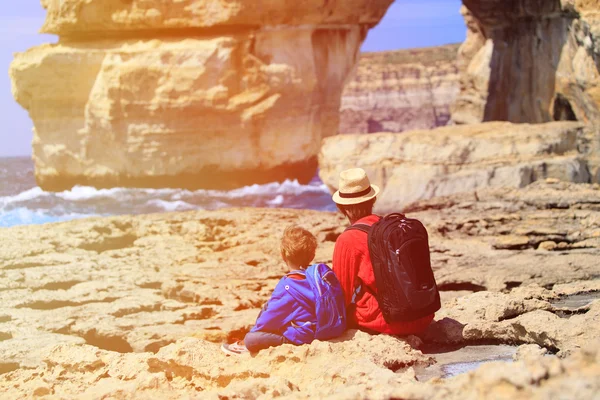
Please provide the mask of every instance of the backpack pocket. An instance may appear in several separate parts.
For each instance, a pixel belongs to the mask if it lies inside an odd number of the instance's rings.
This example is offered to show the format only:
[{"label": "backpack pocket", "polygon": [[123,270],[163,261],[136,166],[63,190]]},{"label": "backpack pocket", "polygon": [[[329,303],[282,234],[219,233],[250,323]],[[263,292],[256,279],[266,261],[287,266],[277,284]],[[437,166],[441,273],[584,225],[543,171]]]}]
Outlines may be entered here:
[{"label": "backpack pocket", "polygon": [[430,264],[429,249],[427,241],[422,238],[416,238],[405,242],[396,252],[397,263],[400,267],[393,270],[396,279],[400,284],[412,309],[417,310],[428,307],[435,301],[437,294],[437,289],[434,276]]},{"label": "backpack pocket", "polygon": [[342,306],[331,293],[326,293],[321,296],[320,301],[317,302],[316,307],[317,325],[318,329],[316,333],[316,338],[321,340],[336,337],[342,335],[346,329],[345,311],[340,308]]}]

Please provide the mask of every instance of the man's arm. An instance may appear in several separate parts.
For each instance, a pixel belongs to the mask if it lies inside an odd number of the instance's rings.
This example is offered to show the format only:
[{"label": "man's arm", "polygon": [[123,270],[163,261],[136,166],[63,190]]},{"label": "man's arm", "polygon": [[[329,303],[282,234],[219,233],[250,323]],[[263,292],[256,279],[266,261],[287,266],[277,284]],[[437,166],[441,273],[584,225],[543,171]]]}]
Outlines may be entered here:
[{"label": "man's arm", "polygon": [[349,235],[342,234],[336,242],[334,249],[333,260],[333,264],[332,268],[337,277],[344,292],[344,296],[346,305],[347,307],[351,302],[354,291],[357,284],[358,269],[360,262],[360,258],[349,240]]}]

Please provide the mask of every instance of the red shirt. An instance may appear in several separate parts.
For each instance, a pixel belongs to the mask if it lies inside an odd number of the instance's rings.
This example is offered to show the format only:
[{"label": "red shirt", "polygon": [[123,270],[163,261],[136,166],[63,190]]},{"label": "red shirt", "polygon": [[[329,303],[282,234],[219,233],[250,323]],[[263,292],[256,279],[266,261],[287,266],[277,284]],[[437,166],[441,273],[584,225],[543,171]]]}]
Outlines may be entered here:
[{"label": "red shirt", "polygon": [[[355,312],[348,316],[350,325],[358,326],[377,332],[401,335],[415,334],[423,332],[434,318],[434,313],[416,321],[387,323],[384,318],[376,298],[372,293],[378,293],[368,248],[367,236],[363,231],[351,230],[342,234],[336,241],[333,257],[333,269],[344,291],[346,307],[350,305],[355,288],[361,281],[363,286],[361,293],[357,298]],[[378,216],[372,215],[355,222],[370,226],[379,220]],[[349,312],[354,308],[348,308]]]}]

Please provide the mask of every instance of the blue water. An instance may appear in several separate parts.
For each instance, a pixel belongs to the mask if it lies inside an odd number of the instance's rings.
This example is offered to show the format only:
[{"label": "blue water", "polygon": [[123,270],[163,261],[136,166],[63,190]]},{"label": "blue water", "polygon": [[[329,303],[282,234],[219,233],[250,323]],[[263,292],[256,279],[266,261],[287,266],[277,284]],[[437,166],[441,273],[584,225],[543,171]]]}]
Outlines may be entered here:
[{"label": "blue water", "polygon": [[308,185],[302,185],[295,181],[276,182],[262,185],[252,185],[229,191],[209,190],[190,191],[183,189],[138,189],[122,188],[98,189],[78,185],[70,190],[56,193],[44,191],[35,184],[33,164],[29,158],[0,158],[0,227],[34,224],[62,221],[93,216],[102,216],[195,210],[201,209],[210,210],[231,207],[262,207],[308,209],[324,211],[336,211],[327,187],[316,176]]}]

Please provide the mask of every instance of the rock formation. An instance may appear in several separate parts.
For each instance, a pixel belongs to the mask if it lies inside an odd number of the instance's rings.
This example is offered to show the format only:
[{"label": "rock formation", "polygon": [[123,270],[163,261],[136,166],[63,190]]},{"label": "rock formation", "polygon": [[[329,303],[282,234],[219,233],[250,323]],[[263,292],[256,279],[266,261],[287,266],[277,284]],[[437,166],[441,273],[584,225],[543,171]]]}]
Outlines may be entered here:
[{"label": "rock formation", "polygon": [[208,187],[229,188],[249,183],[291,178],[307,181],[314,175],[321,138],[338,133],[340,96],[347,77],[357,61],[359,49],[369,27],[378,23],[392,0],[362,0],[291,2],[268,2],[183,0],[167,5],[161,1],[43,0],[48,16],[42,31],[59,35],[59,44],[39,46],[17,56],[10,69],[15,99],[30,113],[35,126],[33,149],[38,184],[47,190],[60,190],[78,184],[99,186]]},{"label": "rock formation", "polygon": [[[463,0],[463,12],[468,28],[467,38],[458,51],[458,68],[460,75],[460,92],[452,108],[452,119],[458,126],[430,131],[412,131],[399,136],[389,133],[379,133],[374,137],[354,136],[326,138],[319,157],[321,178],[332,190],[336,189],[339,172],[346,168],[358,166],[367,169],[375,182],[383,189],[377,204],[378,211],[398,210],[414,201],[463,192],[472,192],[487,187],[522,187],[538,179],[549,178],[575,182],[600,182],[600,20],[599,1],[552,0],[503,2],[495,0]],[[505,121],[529,125],[494,124],[490,121]],[[552,122],[572,119],[572,124],[552,124]],[[376,125],[373,130],[387,131],[383,125]]]},{"label": "rock formation", "polygon": [[585,145],[595,134],[593,130],[576,122],[558,122],[534,125],[496,122],[461,126],[452,126],[429,130],[418,130],[401,134],[385,133],[366,135],[341,135],[325,139],[319,158],[320,166],[319,175],[332,191],[337,189],[339,174],[344,169],[359,166],[367,170],[372,181],[382,189],[376,204],[377,209],[382,212],[396,211],[415,201],[462,192],[473,192],[488,187],[502,187],[521,188],[539,179],[552,178],[574,182],[589,182],[591,157]]},{"label": "rock formation", "polygon": [[501,120],[519,123],[540,123],[558,120],[576,120],[586,123],[600,124],[600,45],[600,15],[598,11],[600,4],[595,0],[520,0],[509,2],[494,0],[463,0],[463,11],[468,27],[467,39],[460,49],[458,61],[461,74],[461,90],[452,112],[452,119],[458,123],[473,123],[485,121]]},{"label": "rock formation", "polygon": [[458,72],[456,62],[458,44],[436,47],[362,54],[354,78],[346,86],[342,97],[340,133],[400,132],[417,129],[429,129],[446,125],[450,117],[450,106],[454,101],[458,93]]},{"label": "rock formation", "polygon": [[[161,398],[276,397],[462,398],[485,388],[489,397],[509,393],[512,398],[573,396],[590,400],[599,389],[599,348],[594,345],[599,325],[600,187],[550,181],[537,182],[523,189],[481,190],[477,198],[464,194],[415,204],[410,215],[422,219],[429,231],[433,265],[444,305],[430,329],[418,339],[375,336],[351,330],[337,340],[296,347],[288,345],[236,360],[219,352],[219,343],[240,337],[247,332],[283,271],[277,240],[288,223],[298,223],[316,234],[319,244],[316,260],[330,263],[335,239],[343,232],[345,222],[340,215],[312,211],[245,209],[99,218],[42,226],[24,226],[0,230],[0,391],[5,399],[48,395],[60,398]],[[436,362],[436,357],[421,348],[474,345],[482,343],[528,344],[514,364],[494,363],[455,378],[418,382],[419,370]],[[576,294],[589,296],[589,301],[575,308],[560,306],[559,299]],[[539,358],[544,349],[552,355]]]}]

